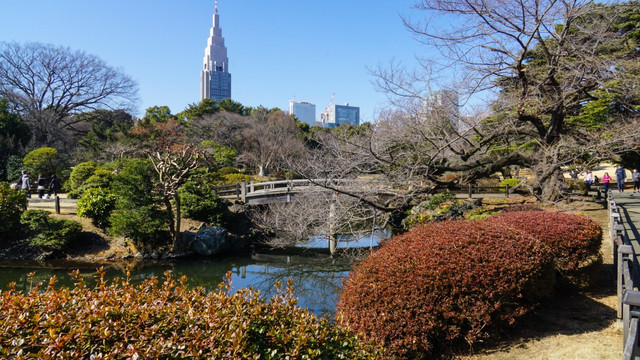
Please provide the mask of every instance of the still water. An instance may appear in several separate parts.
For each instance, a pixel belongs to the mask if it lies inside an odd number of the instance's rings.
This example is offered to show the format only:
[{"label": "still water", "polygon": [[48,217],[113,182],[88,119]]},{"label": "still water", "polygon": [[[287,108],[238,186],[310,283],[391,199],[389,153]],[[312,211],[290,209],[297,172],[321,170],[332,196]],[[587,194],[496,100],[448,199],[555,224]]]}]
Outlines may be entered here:
[{"label": "still water", "polygon": [[[187,259],[178,261],[152,262],[136,263],[131,269],[132,283],[154,276],[163,279],[165,270],[171,270],[176,279],[186,274],[189,286],[201,286],[209,290],[214,290],[220,282],[224,281],[227,272],[232,272],[231,289],[235,290],[251,286],[255,289],[260,290],[265,297],[269,297],[276,292],[276,283],[280,281],[285,287],[288,279],[293,279],[294,294],[299,300],[298,305],[307,308],[318,316],[332,315],[335,310],[343,280],[351,269],[351,261],[343,258],[331,258],[327,256],[305,257],[281,255],[265,255],[259,257],[241,256],[201,259]],[[39,263],[20,262],[0,262],[0,289],[4,290],[10,282],[16,282],[16,290],[29,290],[31,285],[27,273],[35,272],[34,282],[47,282],[54,274],[57,278],[57,286],[72,286],[73,282],[70,275],[70,270],[79,269],[87,284],[91,286],[97,265],[93,264],[58,261]],[[106,278],[124,277],[124,264],[105,267]]]}]

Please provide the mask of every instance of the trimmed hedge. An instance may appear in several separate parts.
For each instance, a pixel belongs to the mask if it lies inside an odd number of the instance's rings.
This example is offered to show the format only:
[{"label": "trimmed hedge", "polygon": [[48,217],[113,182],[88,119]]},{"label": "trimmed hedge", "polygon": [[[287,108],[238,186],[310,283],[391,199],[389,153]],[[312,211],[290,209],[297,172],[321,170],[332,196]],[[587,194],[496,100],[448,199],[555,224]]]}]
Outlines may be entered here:
[{"label": "trimmed hedge", "polygon": [[365,343],[345,329],[325,319],[319,319],[308,311],[298,307],[289,287],[268,300],[260,297],[258,293],[248,288],[229,295],[229,287],[221,285],[218,291],[208,292],[201,288],[192,289],[186,286],[186,278],[174,279],[166,271],[164,283],[153,277],[138,285],[132,285],[127,278],[107,284],[100,269],[96,285],[93,289],[85,285],[78,272],[74,272],[76,287],[69,289],[55,289],[53,278],[46,290],[37,286],[25,295],[12,289],[0,293],[0,352],[2,358],[133,359],[259,359],[384,359],[380,349]]},{"label": "trimmed hedge", "polygon": [[380,342],[402,358],[421,359],[434,355],[455,351],[465,344],[469,346],[500,330],[534,307],[536,302],[552,293],[554,284],[553,259],[549,248],[525,233],[502,225],[497,222],[473,221],[445,221],[421,226],[391,240],[356,267],[348,276],[338,306],[338,312],[343,317],[341,323],[373,340]]},{"label": "trimmed hedge", "polygon": [[602,240],[602,229],[596,222],[584,216],[556,212],[538,211],[526,211],[522,212],[509,212],[487,220],[524,231],[543,242],[551,249],[555,258],[556,268],[562,276],[576,276],[582,266],[601,260],[600,248]]}]

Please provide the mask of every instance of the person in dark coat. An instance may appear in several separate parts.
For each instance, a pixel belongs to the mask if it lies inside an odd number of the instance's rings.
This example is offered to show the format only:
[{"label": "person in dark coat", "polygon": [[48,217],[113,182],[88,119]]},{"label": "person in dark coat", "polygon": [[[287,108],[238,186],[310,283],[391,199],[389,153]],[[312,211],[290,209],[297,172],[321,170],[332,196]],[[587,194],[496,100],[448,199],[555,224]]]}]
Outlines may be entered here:
[{"label": "person in dark coat", "polygon": [[39,174],[38,176],[37,183],[37,188],[38,198],[43,199],[47,184],[47,179],[43,174]]},{"label": "person in dark coat", "polygon": [[55,174],[54,174],[50,176],[52,177],[51,178],[49,186],[50,192],[49,192],[52,197],[56,197],[58,192],[61,188],[61,185],[59,180]]},{"label": "person in dark coat", "polygon": [[626,178],[626,172],[622,165],[618,165],[618,167],[616,170],[615,175],[616,173],[617,187],[619,192],[623,192],[624,190],[624,182]]}]

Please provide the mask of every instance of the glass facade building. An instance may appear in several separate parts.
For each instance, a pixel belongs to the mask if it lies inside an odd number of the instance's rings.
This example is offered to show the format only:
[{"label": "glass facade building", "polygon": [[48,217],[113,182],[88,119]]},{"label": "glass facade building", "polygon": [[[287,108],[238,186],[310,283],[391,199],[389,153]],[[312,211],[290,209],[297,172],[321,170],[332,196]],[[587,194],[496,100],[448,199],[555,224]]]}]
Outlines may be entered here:
[{"label": "glass facade building", "polygon": [[324,126],[331,127],[335,127],[340,125],[344,125],[348,124],[358,126],[360,121],[359,114],[359,107],[350,106],[347,104],[345,105],[333,105],[329,106],[328,111],[328,117],[324,121]]},{"label": "glass facade building", "polygon": [[300,121],[306,123],[310,126],[314,126],[316,122],[316,107],[314,103],[302,101],[290,100],[289,103],[289,113],[294,116]]}]

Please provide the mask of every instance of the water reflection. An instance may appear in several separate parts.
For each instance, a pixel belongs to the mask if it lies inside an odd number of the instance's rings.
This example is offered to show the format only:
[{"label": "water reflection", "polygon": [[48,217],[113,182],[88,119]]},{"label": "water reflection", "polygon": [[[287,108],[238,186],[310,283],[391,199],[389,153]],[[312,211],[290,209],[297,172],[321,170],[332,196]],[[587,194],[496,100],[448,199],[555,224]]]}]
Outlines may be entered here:
[{"label": "water reflection", "polygon": [[[299,257],[271,255],[266,262],[264,257],[239,256],[214,259],[194,259],[170,262],[137,263],[131,269],[132,284],[154,276],[163,279],[165,270],[171,270],[176,278],[186,274],[189,286],[201,286],[210,291],[215,290],[220,282],[224,281],[226,272],[232,271],[232,291],[250,286],[262,292],[263,296],[269,297],[276,293],[276,283],[281,282],[285,287],[288,279],[293,279],[294,294],[299,300],[299,306],[307,308],[318,316],[332,315],[335,310],[342,282],[351,268],[350,261],[343,259],[333,259],[326,257],[303,258]],[[57,286],[73,286],[70,270],[79,269],[87,285],[91,285],[96,275],[95,269],[100,265],[58,261],[45,263],[16,263],[8,262],[0,264],[0,289],[6,289],[9,283],[15,281],[17,290],[29,290],[32,285],[27,273],[35,272],[33,283],[42,282],[46,285],[53,274],[58,278]],[[105,277],[110,280],[124,275],[124,264],[106,267]]]},{"label": "water reflection", "polygon": [[[383,241],[389,239],[391,235],[390,231],[384,230],[375,230],[374,232],[367,235],[358,236],[348,235],[337,235],[337,241],[338,239],[337,248],[340,249],[351,249],[358,248],[362,249],[378,247]],[[324,249],[329,249],[329,240],[327,237],[319,236],[312,236],[307,242],[298,244],[295,246],[301,248]]]}]

